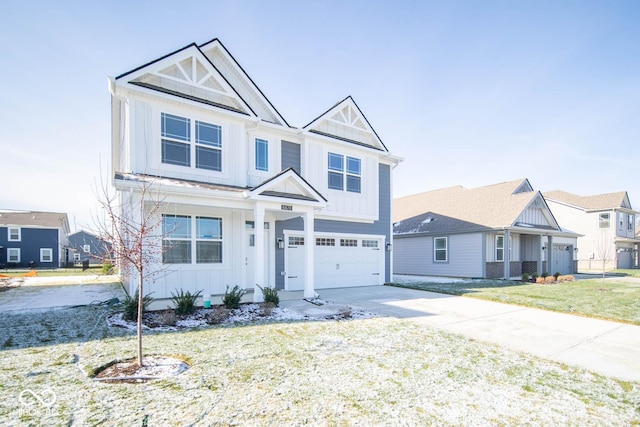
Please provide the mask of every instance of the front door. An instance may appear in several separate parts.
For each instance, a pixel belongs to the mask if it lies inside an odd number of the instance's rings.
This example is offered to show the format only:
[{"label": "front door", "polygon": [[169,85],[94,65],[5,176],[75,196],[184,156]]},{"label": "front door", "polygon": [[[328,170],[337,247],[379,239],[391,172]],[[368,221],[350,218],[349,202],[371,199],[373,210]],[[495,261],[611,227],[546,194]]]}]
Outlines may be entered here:
[{"label": "front door", "polygon": [[[255,246],[255,230],[252,228],[247,228],[246,231],[245,244],[247,245],[245,262],[248,282],[246,288],[254,289],[253,288],[256,282],[254,276],[255,276],[254,269],[256,253]],[[272,282],[273,282],[271,275],[270,254],[269,250],[271,248],[269,236],[269,230],[265,228],[263,241],[264,245],[264,284],[259,284],[263,287],[274,287]]]}]

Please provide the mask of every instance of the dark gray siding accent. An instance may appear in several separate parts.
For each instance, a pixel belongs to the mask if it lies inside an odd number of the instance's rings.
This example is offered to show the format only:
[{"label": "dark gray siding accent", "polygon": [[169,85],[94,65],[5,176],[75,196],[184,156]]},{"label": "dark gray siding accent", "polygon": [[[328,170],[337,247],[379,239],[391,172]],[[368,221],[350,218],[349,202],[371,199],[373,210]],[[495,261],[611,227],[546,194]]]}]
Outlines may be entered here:
[{"label": "dark gray siding accent", "polygon": [[[49,229],[21,227],[21,241],[17,242],[12,241],[8,241],[8,227],[0,227],[0,245],[2,248],[0,251],[0,265],[7,265],[7,248],[20,248],[20,263],[11,266],[20,267],[28,267],[30,262],[34,262],[37,267],[46,268],[59,268],[59,254],[58,233],[58,229]],[[40,263],[40,248],[47,248],[52,249],[52,262]]]},{"label": "dark gray siding accent", "polygon": [[301,151],[300,144],[285,141],[281,141],[281,157],[282,171],[290,167],[294,169],[298,174],[302,175],[301,166]]},{"label": "dark gray siding accent", "polygon": [[[379,164],[379,219],[372,224],[368,224],[345,221],[315,220],[314,226],[316,233],[320,232],[366,234],[384,235],[387,243],[391,241],[390,231],[391,225],[391,168],[387,165]],[[303,230],[303,219],[300,217],[285,221],[276,221],[276,238],[284,238],[283,230]],[[284,268],[284,249],[276,249],[276,286],[279,290],[284,288],[284,277],[280,273]],[[382,248],[385,252],[385,283],[391,282],[390,271],[390,263],[391,253]]]},{"label": "dark gray siding accent", "polygon": [[[93,264],[101,264],[103,260],[109,257],[110,250],[109,245],[98,237],[90,233],[84,231],[80,231],[69,236],[69,246],[74,249],[76,253],[80,254],[80,261],[88,261]],[[90,245],[90,253],[84,252],[84,245]],[[73,258],[70,259],[72,262]]]}]

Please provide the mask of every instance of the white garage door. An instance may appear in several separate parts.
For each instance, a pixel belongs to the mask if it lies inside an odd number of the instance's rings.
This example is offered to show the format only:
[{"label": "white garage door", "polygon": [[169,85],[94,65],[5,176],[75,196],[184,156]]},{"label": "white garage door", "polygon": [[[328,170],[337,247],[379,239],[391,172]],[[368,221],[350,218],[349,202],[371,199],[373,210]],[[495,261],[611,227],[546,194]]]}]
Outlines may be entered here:
[{"label": "white garage door", "polygon": [[[316,235],[315,243],[315,264],[314,269],[315,289],[377,285],[384,284],[384,237],[332,236]],[[289,290],[304,290],[304,239],[300,236],[288,236],[285,257],[286,278],[285,288]]]}]

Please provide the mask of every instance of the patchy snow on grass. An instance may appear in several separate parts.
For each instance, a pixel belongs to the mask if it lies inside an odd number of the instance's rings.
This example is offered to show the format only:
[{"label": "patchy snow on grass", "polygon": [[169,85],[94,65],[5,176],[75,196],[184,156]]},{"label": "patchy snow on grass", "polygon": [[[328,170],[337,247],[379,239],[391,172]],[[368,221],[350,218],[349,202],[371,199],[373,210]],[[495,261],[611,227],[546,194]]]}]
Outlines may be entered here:
[{"label": "patchy snow on grass", "polygon": [[428,276],[416,275],[401,275],[393,274],[393,283],[403,284],[414,283],[455,283],[470,282],[474,279],[465,279],[449,277]]}]

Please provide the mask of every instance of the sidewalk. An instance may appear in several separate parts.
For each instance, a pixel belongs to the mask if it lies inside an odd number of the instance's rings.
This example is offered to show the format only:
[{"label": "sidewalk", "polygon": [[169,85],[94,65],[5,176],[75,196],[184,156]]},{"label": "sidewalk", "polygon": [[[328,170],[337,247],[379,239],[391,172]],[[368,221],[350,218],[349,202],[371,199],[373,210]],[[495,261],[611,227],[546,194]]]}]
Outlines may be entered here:
[{"label": "sidewalk", "polygon": [[[380,315],[406,319],[459,334],[482,341],[495,343],[501,346],[567,364],[579,366],[594,372],[631,381],[640,381],[640,326],[626,324],[476,299],[387,286],[319,290],[320,299],[336,303],[356,306]],[[281,306],[303,311],[314,306],[302,300],[282,301]]]}]

